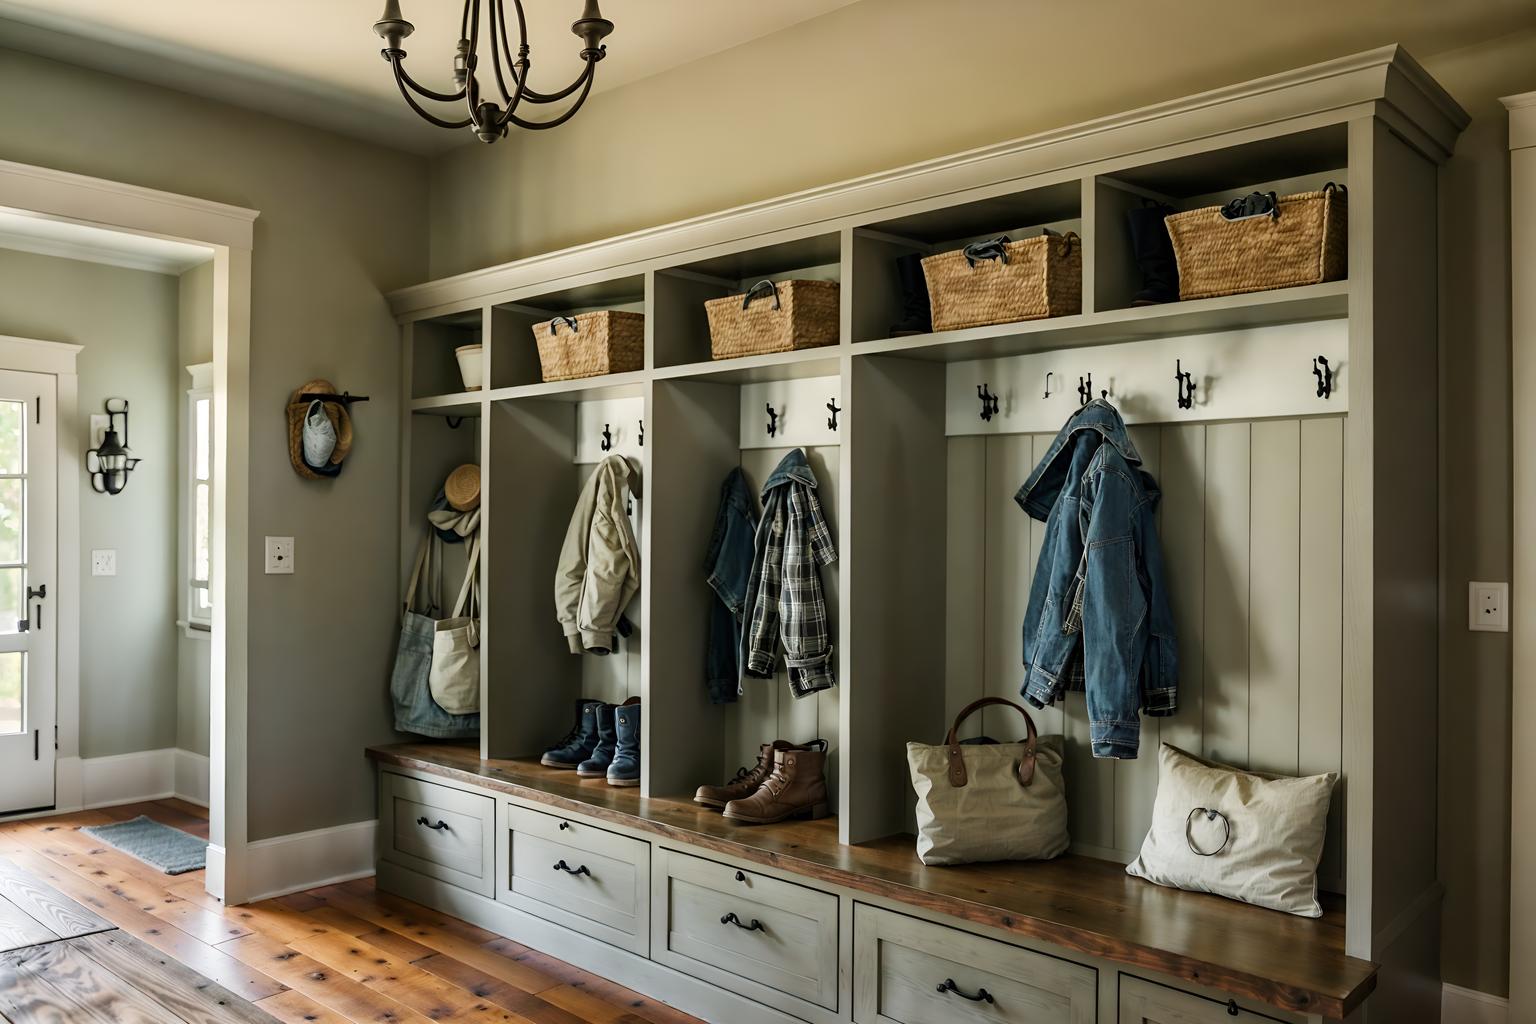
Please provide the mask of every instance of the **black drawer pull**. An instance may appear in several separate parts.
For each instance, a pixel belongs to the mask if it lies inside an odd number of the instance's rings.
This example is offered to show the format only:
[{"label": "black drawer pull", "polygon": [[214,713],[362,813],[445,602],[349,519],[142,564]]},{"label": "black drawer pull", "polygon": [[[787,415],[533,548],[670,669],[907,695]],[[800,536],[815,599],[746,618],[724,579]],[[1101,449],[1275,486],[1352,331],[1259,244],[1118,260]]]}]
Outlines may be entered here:
[{"label": "black drawer pull", "polygon": [[1229,1015],[1234,1017],[1239,1015],[1239,1008],[1234,999],[1229,999],[1226,1009]]},{"label": "black drawer pull", "polygon": [[766,931],[766,928],[761,921],[755,918],[751,920],[750,924],[744,924],[734,912],[725,914],[720,920],[722,924],[732,924],[739,928],[749,931]]},{"label": "black drawer pull", "polygon": [[440,820],[434,824],[429,822],[427,817],[418,817],[416,823],[434,830],[446,831],[450,830],[448,824],[444,821]]},{"label": "black drawer pull", "polygon": [[953,979],[946,979],[943,983],[937,986],[936,990],[940,993],[953,993],[968,1001],[995,1004],[994,997],[984,988],[979,989],[976,995],[969,995],[960,990]]},{"label": "black drawer pull", "polygon": [[575,868],[571,867],[562,859],[553,865],[553,869],[565,872],[572,875],[586,875],[590,877],[591,873],[585,864]]},{"label": "black drawer pull", "polygon": [[742,871],[737,870],[734,877],[737,882],[747,882],[747,877]]},{"label": "black drawer pull", "polygon": [[569,830],[570,826],[569,822],[561,821],[558,825],[558,829],[563,831],[565,830]]}]

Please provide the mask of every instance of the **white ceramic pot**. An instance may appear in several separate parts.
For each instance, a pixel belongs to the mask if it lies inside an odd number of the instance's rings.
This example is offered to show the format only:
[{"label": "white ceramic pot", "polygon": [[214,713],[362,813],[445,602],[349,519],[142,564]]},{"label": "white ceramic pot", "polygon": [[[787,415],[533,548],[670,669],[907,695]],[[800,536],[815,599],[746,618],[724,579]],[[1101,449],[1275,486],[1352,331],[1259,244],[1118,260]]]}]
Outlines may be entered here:
[{"label": "white ceramic pot", "polygon": [[483,347],[480,343],[457,347],[455,351],[464,385],[465,391],[479,391],[483,383]]}]

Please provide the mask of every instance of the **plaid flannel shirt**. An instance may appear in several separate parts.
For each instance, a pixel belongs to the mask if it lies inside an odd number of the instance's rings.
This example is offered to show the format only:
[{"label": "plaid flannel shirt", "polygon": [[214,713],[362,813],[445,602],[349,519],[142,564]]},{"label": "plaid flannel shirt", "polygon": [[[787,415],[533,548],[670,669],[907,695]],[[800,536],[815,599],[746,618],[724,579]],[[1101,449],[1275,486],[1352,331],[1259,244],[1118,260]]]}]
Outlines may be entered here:
[{"label": "plaid flannel shirt", "polygon": [[819,567],[832,564],[837,557],[831,533],[816,495],[817,482],[800,448],[787,454],[765,484],[762,494],[764,509],[754,540],[754,557],[746,594],[747,623],[743,633],[743,673],[754,677],[773,678],[779,642],[783,643],[791,693],[798,699],[835,685],[830,628]]}]

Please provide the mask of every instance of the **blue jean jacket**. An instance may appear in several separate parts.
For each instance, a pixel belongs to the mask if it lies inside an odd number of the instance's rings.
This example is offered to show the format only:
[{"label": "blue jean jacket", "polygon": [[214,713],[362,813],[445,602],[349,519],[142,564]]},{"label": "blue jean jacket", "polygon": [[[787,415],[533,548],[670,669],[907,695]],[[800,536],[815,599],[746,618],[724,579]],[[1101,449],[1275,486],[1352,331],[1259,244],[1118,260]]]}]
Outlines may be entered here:
[{"label": "blue jean jacket", "polygon": [[1046,534],[1032,585],[1023,631],[1025,678],[1020,692],[1031,704],[1043,708],[1071,689],[1085,689],[1093,756],[1135,759],[1139,742],[1139,711],[1155,716],[1173,715],[1177,709],[1177,644],[1155,514],[1160,493],[1153,478],[1141,468],[1141,459],[1117,410],[1105,400],[1093,400],[1072,416],[1014,499],[1032,518],[1046,522]]},{"label": "blue jean jacket", "polygon": [[711,605],[706,662],[706,678],[711,703],[731,703],[737,700],[740,672],[738,660],[744,616],[744,604],[753,557],[753,544],[758,521],[755,499],[739,466],[733,469],[722,484],[720,502],[709,551],[705,561],[707,580],[715,595]]}]

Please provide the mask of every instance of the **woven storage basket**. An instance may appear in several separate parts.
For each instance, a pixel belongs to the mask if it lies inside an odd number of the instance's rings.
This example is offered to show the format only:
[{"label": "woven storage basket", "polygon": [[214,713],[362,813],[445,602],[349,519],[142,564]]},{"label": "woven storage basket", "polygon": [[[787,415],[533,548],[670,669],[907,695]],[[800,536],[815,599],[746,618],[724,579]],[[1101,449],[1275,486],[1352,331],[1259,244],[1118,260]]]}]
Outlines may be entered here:
[{"label": "woven storage basket", "polygon": [[922,263],[930,299],[934,332],[1074,314],[1081,312],[1082,245],[1075,232],[1048,235],[1012,242],[1005,236],[925,258]]},{"label": "woven storage basket", "polygon": [[1347,191],[1330,183],[1323,190],[1280,197],[1275,204],[1275,212],[1230,220],[1223,216],[1221,207],[1210,207],[1167,216],[1166,222],[1177,260],[1181,299],[1188,300],[1340,280],[1347,274]]},{"label": "woven storage basket", "polygon": [[538,323],[532,329],[537,344],[543,380],[547,382],[581,378],[642,369],[644,360],[644,314],[619,311],[595,311]]},{"label": "woven storage basket", "polygon": [[710,329],[712,358],[717,360],[827,346],[838,344],[840,314],[839,285],[835,282],[799,280],[777,282],[760,281],[744,294],[706,301],[705,306]]}]

